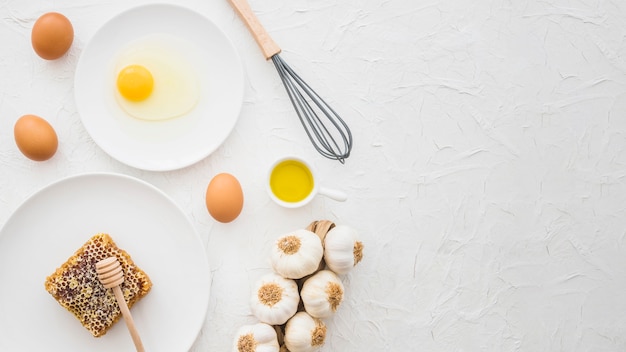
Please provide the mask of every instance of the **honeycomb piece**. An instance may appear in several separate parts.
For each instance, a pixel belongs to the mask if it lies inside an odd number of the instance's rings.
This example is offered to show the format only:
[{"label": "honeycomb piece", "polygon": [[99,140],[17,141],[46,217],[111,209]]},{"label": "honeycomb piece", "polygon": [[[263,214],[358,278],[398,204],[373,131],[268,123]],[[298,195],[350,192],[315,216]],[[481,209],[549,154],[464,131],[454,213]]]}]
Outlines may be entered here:
[{"label": "honeycomb piece", "polygon": [[152,286],[150,279],[144,271],[137,267],[127,252],[117,247],[113,240],[108,234],[101,233],[93,236],[51,275],[46,278],[45,288],[59,304],[71,312],[94,337],[103,336],[114,323],[119,320],[121,313],[114,294],[112,290],[104,288],[98,279],[95,266],[98,261],[113,256],[117,257],[124,273],[124,280],[121,289],[129,308],[149,292]]}]

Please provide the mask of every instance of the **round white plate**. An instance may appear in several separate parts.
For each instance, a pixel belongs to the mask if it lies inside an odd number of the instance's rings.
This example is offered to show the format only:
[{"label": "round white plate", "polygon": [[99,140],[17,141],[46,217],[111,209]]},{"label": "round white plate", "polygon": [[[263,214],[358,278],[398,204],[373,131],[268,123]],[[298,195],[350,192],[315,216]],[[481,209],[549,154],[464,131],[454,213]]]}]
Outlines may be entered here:
[{"label": "round white plate", "polygon": [[131,312],[147,352],[184,352],[191,348],[205,320],[208,307],[211,276],[204,247],[191,222],[169,197],[148,183],[127,176],[103,173],[73,176],[49,185],[28,198],[12,215],[0,231],[0,347],[0,351],[134,351],[134,346],[124,322],[120,320],[103,337],[94,338],[71,313],[61,306],[44,288],[44,281],[93,235],[100,232],[109,233],[118,246],[128,252],[137,265],[145,271],[154,283],[151,291],[131,308]]},{"label": "round white plate", "polygon": [[[232,43],[216,25],[205,17],[187,8],[169,4],[153,4],[133,8],[114,17],[100,28],[83,50],[76,69],[75,78],[75,96],[78,112],[87,131],[95,142],[108,154],[122,163],[141,169],[155,171],[165,171],[183,168],[201,160],[217,149],[226,139],[236,124],[242,106],[244,75],[241,61]],[[129,116],[120,108],[115,100],[115,59],[135,41],[156,35],[174,36],[182,42],[181,52],[199,81],[200,94],[198,103],[193,110],[182,116],[163,121],[146,121]]]}]

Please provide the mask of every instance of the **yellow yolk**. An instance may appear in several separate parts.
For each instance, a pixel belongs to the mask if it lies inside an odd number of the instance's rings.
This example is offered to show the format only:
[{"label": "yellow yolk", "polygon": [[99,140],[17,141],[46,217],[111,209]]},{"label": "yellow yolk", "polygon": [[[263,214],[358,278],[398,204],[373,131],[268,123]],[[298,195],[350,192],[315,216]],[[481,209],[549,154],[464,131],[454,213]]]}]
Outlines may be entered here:
[{"label": "yellow yolk", "polygon": [[137,102],[144,100],[149,97],[152,92],[154,85],[154,81],[151,72],[143,66],[139,65],[130,65],[123,68],[119,73],[117,79],[117,87],[120,94],[126,99]]}]

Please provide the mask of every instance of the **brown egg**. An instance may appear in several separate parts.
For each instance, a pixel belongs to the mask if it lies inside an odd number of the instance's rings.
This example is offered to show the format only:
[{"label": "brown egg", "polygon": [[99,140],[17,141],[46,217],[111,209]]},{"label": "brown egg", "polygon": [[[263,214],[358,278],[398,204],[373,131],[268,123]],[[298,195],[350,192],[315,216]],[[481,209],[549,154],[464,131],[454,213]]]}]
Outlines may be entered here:
[{"label": "brown egg", "polygon": [[34,50],[41,58],[49,60],[57,59],[64,55],[69,49],[73,41],[74,35],[73,27],[70,21],[63,15],[55,12],[51,12],[42,15],[35,23],[32,29],[31,36],[31,42]]},{"label": "brown egg", "polygon": [[206,191],[206,206],[211,216],[216,220],[223,223],[227,223],[236,219],[242,210],[243,206],[243,192],[240,183],[233,175],[226,173],[220,173],[211,180]]},{"label": "brown egg", "polygon": [[14,126],[14,136],[16,144],[20,151],[28,158],[37,161],[42,161],[50,159],[56,152],[58,145],[57,135],[52,126],[46,120],[34,115],[24,115],[17,120]]}]

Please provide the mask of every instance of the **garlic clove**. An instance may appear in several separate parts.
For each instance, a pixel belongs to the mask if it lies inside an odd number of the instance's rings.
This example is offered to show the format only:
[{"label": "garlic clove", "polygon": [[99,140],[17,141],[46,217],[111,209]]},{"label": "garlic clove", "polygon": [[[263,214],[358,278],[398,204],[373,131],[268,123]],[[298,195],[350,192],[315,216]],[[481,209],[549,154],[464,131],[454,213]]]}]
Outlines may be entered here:
[{"label": "garlic clove", "polygon": [[336,312],[343,300],[344,296],[344,287],[338,276],[333,272],[329,270],[321,270],[306,280],[303,285],[300,293],[302,302],[307,313],[316,318],[324,318],[329,317]]},{"label": "garlic clove", "polygon": [[283,324],[296,313],[300,299],[296,282],[293,280],[285,278],[275,273],[269,273],[260,278],[255,285],[252,291],[251,300],[251,309],[253,314],[262,322],[272,325],[279,325]]},{"label": "garlic clove", "polygon": [[238,330],[234,341],[233,352],[279,352],[280,348],[278,342],[276,332],[272,326],[264,323],[259,323],[252,325],[247,325],[243,326]]},{"label": "garlic clove", "polygon": [[326,326],[322,320],[313,317],[306,312],[297,312],[287,323],[285,329],[285,346],[292,352],[313,352],[319,350],[324,344],[326,337]]},{"label": "garlic clove", "polygon": [[318,269],[324,253],[322,243],[317,235],[309,230],[299,229],[278,238],[273,246],[270,259],[273,268],[275,272],[286,278],[293,279],[299,279],[314,272]]},{"label": "garlic clove", "polygon": [[324,259],[328,268],[337,274],[346,274],[363,259],[363,246],[362,242],[358,241],[357,231],[350,227],[342,225],[338,225],[331,229],[326,235],[324,242]]}]

